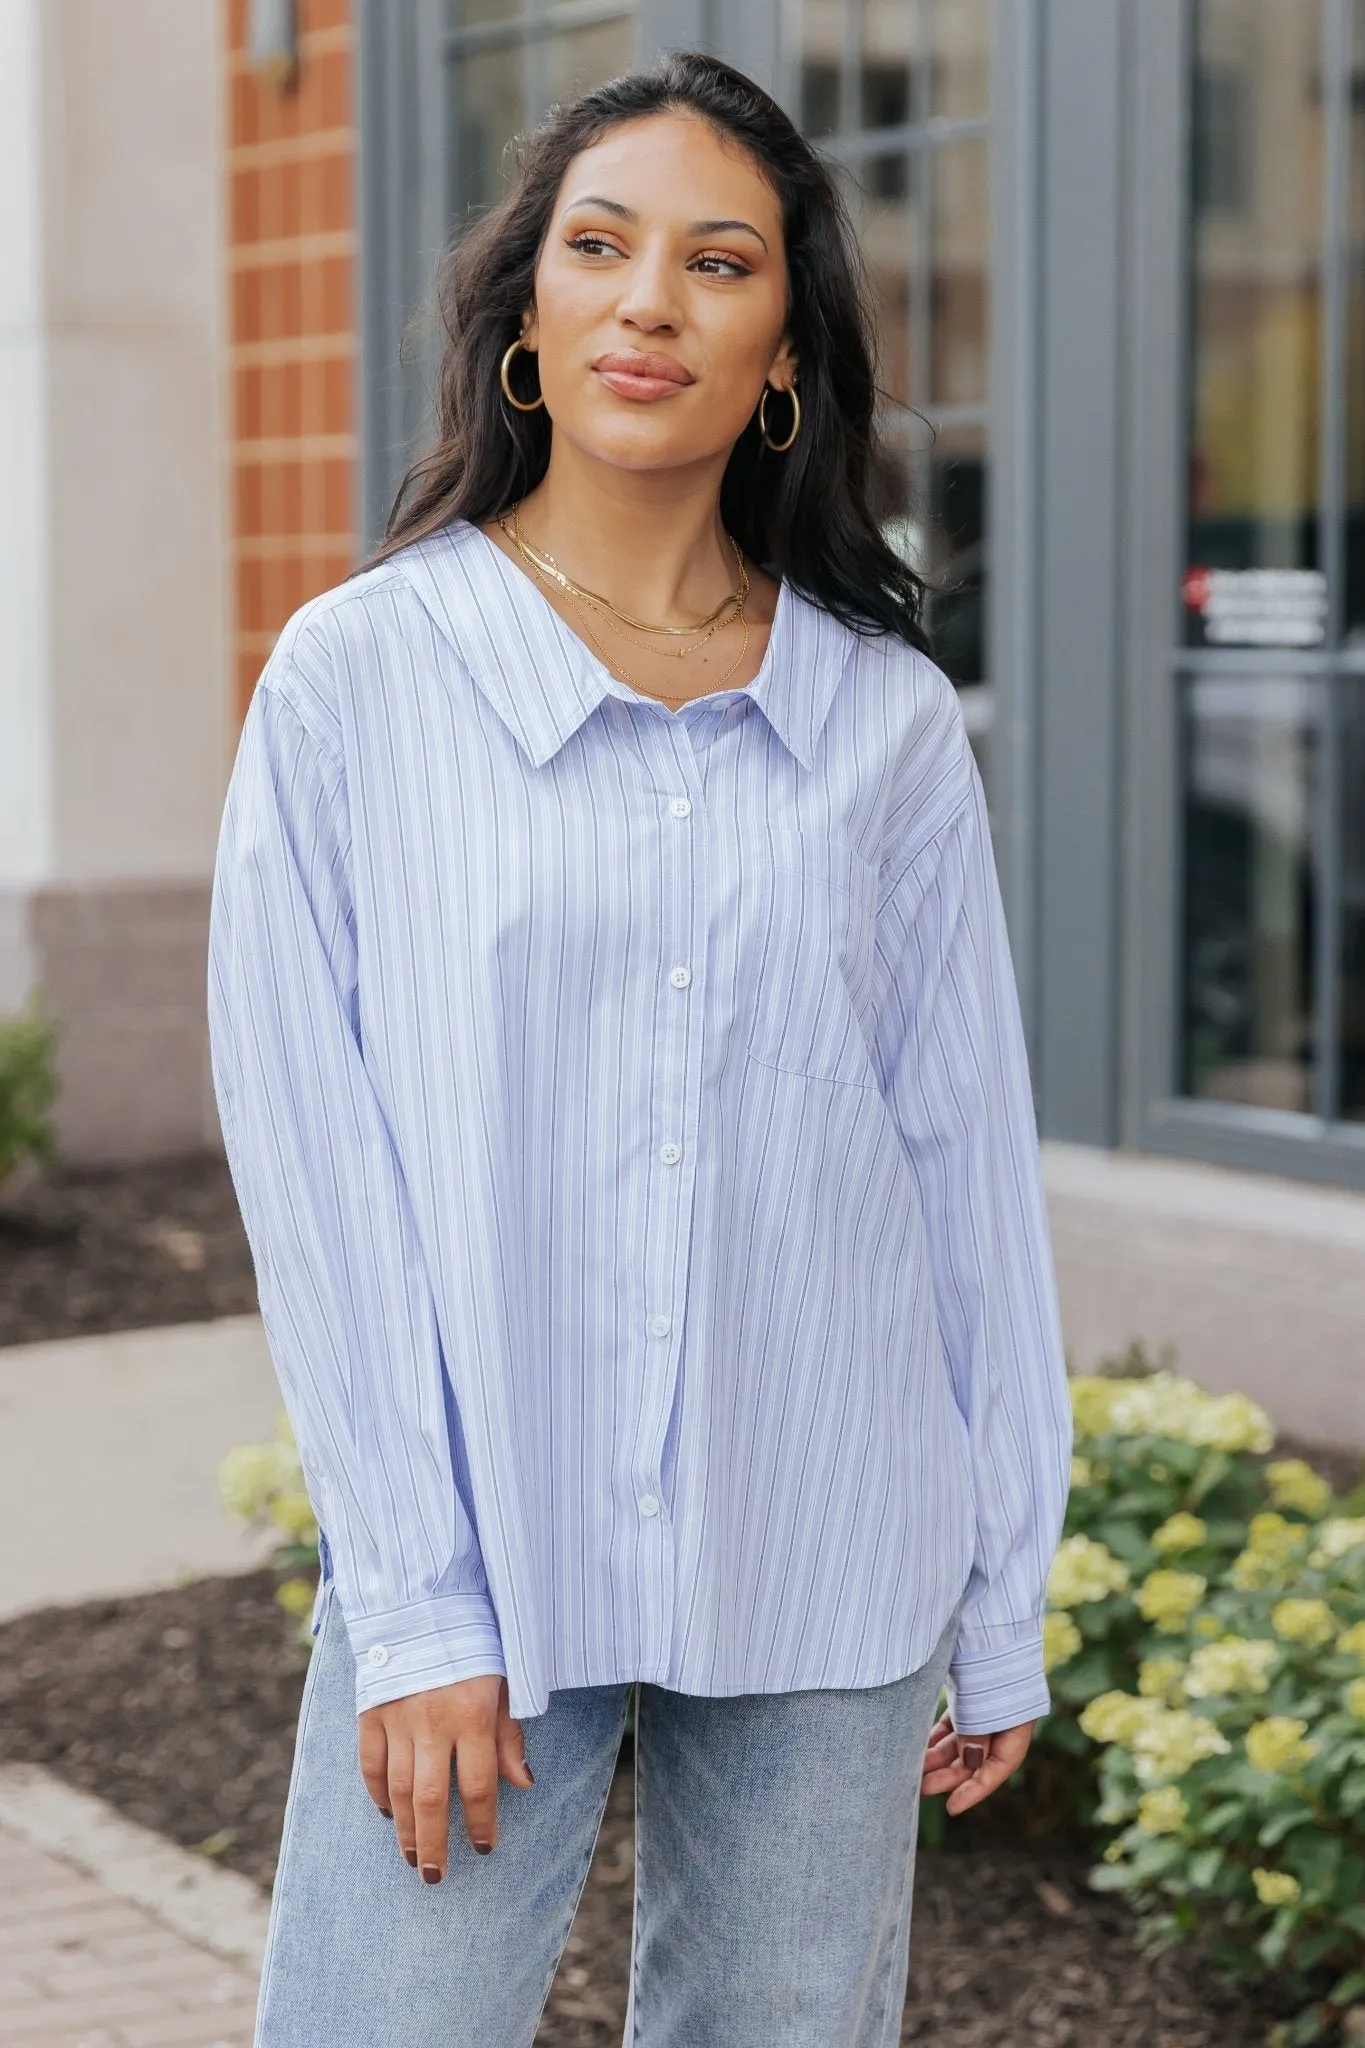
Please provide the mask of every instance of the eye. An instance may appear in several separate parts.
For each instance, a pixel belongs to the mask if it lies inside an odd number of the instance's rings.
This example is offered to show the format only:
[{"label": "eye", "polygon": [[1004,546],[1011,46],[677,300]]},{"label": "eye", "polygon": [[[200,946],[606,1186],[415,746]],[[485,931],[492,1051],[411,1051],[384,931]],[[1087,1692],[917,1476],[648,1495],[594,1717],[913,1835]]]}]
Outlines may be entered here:
[{"label": "eye", "polygon": [[604,235],[590,231],[584,231],[570,239],[568,246],[585,254],[594,255],[605,253],[620,253],[619,248]]},{"label": "eye", "polygon": [[752,274],[750,268],[740,260],[718,251],[700,253],[693,261],[695,267],[706,267],[705,275],[726,275],[740,277],[746,277]]}]

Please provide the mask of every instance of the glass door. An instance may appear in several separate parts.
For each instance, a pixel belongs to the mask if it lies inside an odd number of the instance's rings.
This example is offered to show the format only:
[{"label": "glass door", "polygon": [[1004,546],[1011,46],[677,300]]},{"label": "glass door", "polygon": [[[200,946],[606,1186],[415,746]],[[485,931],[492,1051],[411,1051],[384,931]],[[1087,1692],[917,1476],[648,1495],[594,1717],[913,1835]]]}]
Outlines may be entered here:
[{"label": "glass door", "polygon": [[1365,0],[1190,0],[1191,125],[1185,537],[1176,671],[1181,830],[1177,1094],[1243,1120],[1311,1139],[1365,1116],[1365,622]]},{"label": "glass door", "polygon": [[990,700],[986,665],[989,525],[988,363],[990,351],[990,0],[791,0],[783,24],[787,103],[807,133],[842,170],[873,284],[878,320],[880,381],[890,460],[881,482],[883,519],[890,539],[932,580],[930,623],[937,658],[962,690],[974,738],[987,729]]}]

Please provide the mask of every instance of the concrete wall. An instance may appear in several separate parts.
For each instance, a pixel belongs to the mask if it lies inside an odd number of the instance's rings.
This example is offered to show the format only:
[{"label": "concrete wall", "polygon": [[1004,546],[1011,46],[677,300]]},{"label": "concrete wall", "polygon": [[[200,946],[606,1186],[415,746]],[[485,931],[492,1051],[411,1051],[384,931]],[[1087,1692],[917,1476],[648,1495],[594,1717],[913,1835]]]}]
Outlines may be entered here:
[{"label": "concrete wall", "polygon": [[6,486],[0,504],[0,996],[0,1010],[13,1007],[37,980],[64,1026],[61,1137],[71,1158],[112,1158],[191,1148],[213,1136],[202,1017],[204,911],[232,731],[225,542],[222,86],[219,12],[209,0],[0,0],[0,454]]}]

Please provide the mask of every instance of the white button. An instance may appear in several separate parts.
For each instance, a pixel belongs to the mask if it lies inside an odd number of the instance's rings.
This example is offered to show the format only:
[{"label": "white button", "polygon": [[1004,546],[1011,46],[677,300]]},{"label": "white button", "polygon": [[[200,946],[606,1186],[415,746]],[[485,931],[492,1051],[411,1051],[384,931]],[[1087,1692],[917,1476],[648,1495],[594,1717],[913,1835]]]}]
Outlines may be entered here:
[{"label": "white button", "polygon": [[389,1659],[389,1651],[383,1644],[371,1646],[367,1653],[368,1662],[371,1666],[380,1667],[386,1665]]},{"label": "white button", "polygon": [[685,988],[689,986],[692,978],[692,972],[689,966],[679,965],[671,969],[669,979],[673,986],[679,988]]},{"label": "white button", "polygon": [[670,807],[673,816],[684,819],[690,815],[692,807],[689,799],[683,796],[671,798]]},{"label": "white button", "polygon": [[650,1331],[654,1336],[661,1337],[667,1335],[671,1326],[669,1317],[662,1315],[655,1315],[650,1319],[649,1326]]},{"label": "white button", "polygon": [[659,1155],[661,1160],[667,1164],[676,1164],[682,1159],[682,1147],[675,1143],[669,1142],[661,1145]]},{"label": "white button", "polygon": [[660,1509],[660,1504],[657,1498],[652,1495],[645,1495],[638,1503],[641,1514],[648,1517],[652,1517],[658,1514]]}]

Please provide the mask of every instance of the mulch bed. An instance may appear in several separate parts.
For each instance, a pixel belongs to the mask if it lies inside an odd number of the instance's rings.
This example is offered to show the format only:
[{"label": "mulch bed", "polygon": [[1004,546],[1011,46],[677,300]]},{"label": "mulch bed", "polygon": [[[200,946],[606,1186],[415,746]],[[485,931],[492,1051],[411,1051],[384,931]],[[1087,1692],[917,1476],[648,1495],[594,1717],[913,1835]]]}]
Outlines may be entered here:
[{"label": "mulch bed", "polygon": [[[29,1614],[0,1626],[0,1761],[37,1762],[108,1801],[128,1816],[269,1886],[273,1875],[306,1653],[274,1598],[275,1574],[259,1571],[144,1596]],[[948,1824],[948,1846],[918,1859],[911,1988],[901,2040],[945,2048],[1263,2048],[1269,2013],[1213,1987],[1190,1955],[1147,1961],[1136,1949],[1131,1918],[1122,1901],[1087,1891],[1085,1848],[1056,1832],[1029,1839],[1030,1812],[1001,1793],[972,1819]],[[627,1753],[615,1780],[588,1882],[537,2039],[539,2048],[618,2048],[624,2014],[632,1912],[632,1782]]]},{"label": "mulch bed", "polygon": [[219,1156],[200,1156],[102,1172],[61,1169],[0,1203],[0,1345],[170,1324],[254,1311],[256,1292],[250,1256],[225,1161]]}]

